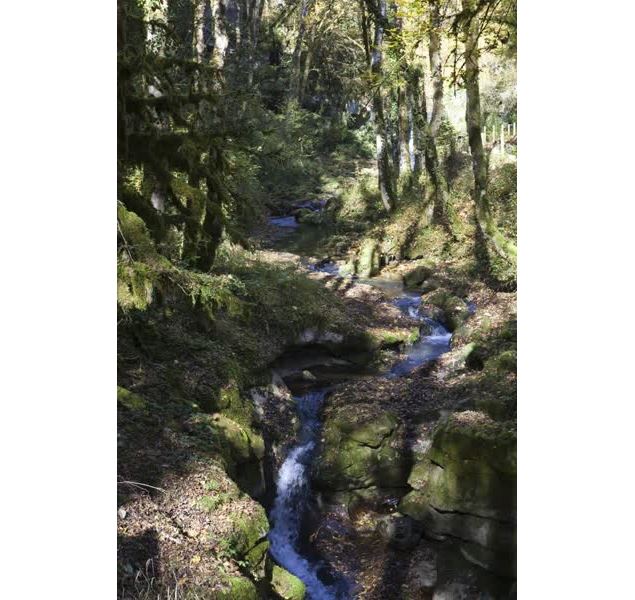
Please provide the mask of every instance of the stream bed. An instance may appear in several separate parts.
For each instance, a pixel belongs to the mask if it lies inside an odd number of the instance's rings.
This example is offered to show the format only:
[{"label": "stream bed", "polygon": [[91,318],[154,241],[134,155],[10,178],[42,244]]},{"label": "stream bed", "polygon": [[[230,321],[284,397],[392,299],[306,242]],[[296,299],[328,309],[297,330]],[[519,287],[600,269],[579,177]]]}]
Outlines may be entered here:
[{"label": "stream bed", "polygon": [[[297,444],[291,449],[278,474],[276,484],[276,496],[271,514],[272,528],[269,534],[270,551],[275,560],[305,583],[307,590],[307,598],[314,600],[345,600],[351,597],[352,583],[330,572],[328,566],[310,548],[306,540],[302,539],[303,522],[312,499],[310,480],[311,465],[319,449],[320,432],[321,428],[320,411],[329,389],[322,387],[308,392],[295,398],[301,426]],[[404,289],[400,281],[372,278],[362,282],[379,288],[386,293],[403,313],[419,320],[421,324],[421,337],[414,343],[404,348],[403,356],[386,371],[375,376],[392,378],[403,377],[422,365],[437,358],[450,349],[451,333],[440,323],[421,313],[421,294]],[[339,277],[337,266],[330,261],[310,267],[315,270]],[[290,222],[279,219],[275,224],[281,227],[293,228]]]}]

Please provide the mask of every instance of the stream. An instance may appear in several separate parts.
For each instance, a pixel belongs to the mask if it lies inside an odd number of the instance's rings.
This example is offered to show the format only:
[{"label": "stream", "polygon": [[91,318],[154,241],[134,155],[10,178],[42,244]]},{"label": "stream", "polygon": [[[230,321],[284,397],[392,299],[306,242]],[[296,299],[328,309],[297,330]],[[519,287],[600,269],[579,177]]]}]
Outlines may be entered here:
[{"label": "stream", "polygon": [[[321,427],[320,412],[324,400],[330,389],[324,387],[311,390],[295,399],[301,424],[298,443],[290,450],[277,476],[275,501],[271,513],[272,527],[269,534],[270,552],[276,561],[303,581],[307,589],[307,598],[311,600],[345,600],[351,597],[350,582],[329,572],[328,565],[311,553],[302,537],[302,524],[312,499],[310,481],[311,464],[317,453]],[[404,289],[400,281],[376,278],[359,281],[375,286],[385,292],[403,313],[421,321],[421,338],[405,348],[403,357],[398,360],[385,372],[376,377],[398,378],[407,375],[423,364],[433,360],[450,350],[451,333],[440,323],[421,313],[421,294]],[[293,217],[280,217],[271,220],[272,224],[280,228],[284,237],[298,226],[292,223]],[[311,269],[339,277],[337,264],[331,262],[314,264]]]}]

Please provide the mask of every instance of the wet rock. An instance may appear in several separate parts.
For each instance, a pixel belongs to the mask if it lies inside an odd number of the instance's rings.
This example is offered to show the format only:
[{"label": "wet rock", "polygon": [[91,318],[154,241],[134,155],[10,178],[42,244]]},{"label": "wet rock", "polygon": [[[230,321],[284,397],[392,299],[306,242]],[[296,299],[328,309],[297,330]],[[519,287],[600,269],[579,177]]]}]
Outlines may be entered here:
[{"label": "wet rock", "polygon": [[410,550],[416,547],[420,540],[423,530],[422,524],[407,516],[391,515],[380,518],[377,526],[377,530],[381,537],[391,546],[401,550]]}]

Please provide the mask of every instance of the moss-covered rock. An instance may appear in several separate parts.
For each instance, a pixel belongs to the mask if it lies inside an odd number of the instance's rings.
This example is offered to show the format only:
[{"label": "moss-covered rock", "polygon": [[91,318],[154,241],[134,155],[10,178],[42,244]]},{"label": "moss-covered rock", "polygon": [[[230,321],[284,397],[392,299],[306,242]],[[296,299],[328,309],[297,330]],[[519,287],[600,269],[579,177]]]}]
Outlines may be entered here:
[{"label": "moss-covered rock", "polygon": [[517,368],[517,354],[515,350],[506,350],[490,358],[485,363],[485,370],[496,374],[515,373]]},{"label": "moss-covered rock", "polygon": [[422,285],[433,273],[433,266],[430,264],[419,264],[403,274],[403,281],[405,286],[409,288],[414,288]]},{"label": "moss-covered rock", "polygon": [[214,597],[218,600],[257,600],[258,596],[258,592],[256,586],[248,578],[237,576],[227,577],[226,584],[227,588],[224,590],[217,593]]},{"label": "moss-covered rock", "polygon": [[420,331],[419,327],[413,327],[409,328],[390,329],[380,328],[370,328],[368,333],[372,340],[370,349],[374,350],[384,348],[389,348],[403,344],[410,345],[417,341],[420,336]]},{"label": "moss-covered rock", "polygon": [[361,277],[368,278],[378,274],[380,270],[380,250],[379,241],[372,239],[365,239],[359,251],[359,256],[356,268],[356,273]]},{"label": "moss-covered rock", "polygon": [[271,586],[277,595],[284,600],[302,600],[305,598],[306,588],[303,582],[298,578],[277,565],[274,565],[272,573]]},{"label": "moss-covered rock", "polygon": [[314,211],[307,209],[300,209],[296,215],[296,220],[301,223],[305,224],[316,225],[320,225],[324,223],[324,213],[321,211]]},{"label": "moss-covered rock", "polygon": [[516,496],[516,435],[514,427],[507,423],[495,422],[484,414],[471,411],[464,411],[450,416],[436,431],[431,446],[424,455],[417,457],[408,481],[414,490],[401,499],[399,511],[422,522],[427,534],[440,537],[451,536],[486,549],[480,554],[485,562],[484,566],[508,575],[513,573],[515,565],[511,559],[515,542]]},{"label": "moss-covered rock", "polygon": [[327,491],[333,491],[365,488],[370,486],[385,487],[399,487],[405,485],[409,469],[409,459],[400,449],[401,433],[396,416],[388,412],[381,412],[366,416],[359,410],[359,405],[353,406],[340,406],[326,414],[324,427],[322,451],[314,467],[314,480],[317,488]]},{"label": "moss-covered rock", "polygon": [[469,309],[465,301],[453,294],[445,288],[439,288],[424,295],[423,299],[424,307],[434,307],[442,311],[440,318],[441,322],[451,331],[455,331],[467,320],[470,315]]},{"label": "moss-covered rock", "polygon": [[257,503],[253,503],[249,511],[241,512],[231,515],[231,525],[230,532],[221,542],[221,548],[228,555],[244,561],[255,577],[264,573],[264,560],[268,547],[266,536],[269,529],[269,525],[264,508]]},{"label": "moss-covered rock", "polygon": [[199,413],[191,417],[185,425],[187,430],[197,434],[197,438],[206,442],[210,448],[217,452],[222,460],[227,473],[236,480],[242,489],[254,497],[260,497],[264,491],[264,477],[262,463],[265,452],[264,440],[261,435],[248,426],[242,425],[223,414],[217,413],[211,415]]},{"label": "moss-covered rock", "polygon": [[148,404],[142,397],[122,387],[118,386],[117,389],[117,402],[121,405],[133,411],[140,411],[144,412],[147,410]]}]

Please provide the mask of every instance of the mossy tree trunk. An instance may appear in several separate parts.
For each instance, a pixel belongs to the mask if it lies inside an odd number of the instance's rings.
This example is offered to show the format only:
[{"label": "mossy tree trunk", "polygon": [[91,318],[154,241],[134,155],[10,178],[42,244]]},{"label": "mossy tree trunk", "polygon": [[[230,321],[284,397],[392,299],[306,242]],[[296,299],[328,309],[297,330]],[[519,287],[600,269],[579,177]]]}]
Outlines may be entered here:
[{"label": "mossy tree trunk", "polygon": [[427,118],[428,114],[424,78],[423,74],[419,70],[409,69],[408,76],[413,93],[413,119],[415,151],[423,156],[425,167],[432,187],[433,215],[434,222],[449,227],[447,212],[447,188],[446,181],[439,163],[436,141]]},{"label": "mossy tree trunk", "polygon": [[[378,172],[378,184],[384,208],[389,212],[393,210],[395,203],[395,195],[390,166],[387,132],[381,81],[382,75],[384,24],[386,17],[386,0],[377,0],[377,5],[371,7],[372,13],[378,13],[380,18],[375,19],[375,28],[370,66],[373,89],[373,112],[376,134],[376,157]],[[372,2],[374,0],[367,0],[367,4]]]},{"label": "mossy tree trunk", "polygon": [[439,0],[431,0],[430,5],[429,38],[429,58],[433,91],[433,102],[432,113],[430,121],[431,134],[436,138],[441,124],[446,116],[444,101],[444,90],[443,67],[441,52],[441,25],[442,23],[440,11]]},{"label": "mossy tree trunk", "polygon": [[481,235],[492,244],[495,251],[502,257],[511,262],[515,262],[516,256],[516,247],[512,242],[506,239],[496,226],[491,211],[487,191],[488,167],[486,154],[483,147],[481,117],[479,77],[479,43],[480,23],[477,0],[462,0],[462,6],[464,14],[463,25],[465,52],[465,83],[467,100],[466,107],[466,124],[471,155],[474,179],[474,195],[476,219]]},{"label": "mossy tree trunk", "polygon": [[302,68],[301,62],[302,54],[302,50],[304,39],[306,32],[306,20],[313,1],[314,0],[300,0],[299,26],[292,58],[292,70],[290,90],[291,97],[296,99],[301,102],[300,94],[301,90]]},{"label": "mossy tree trunk", "polygon": [[437,142],[437,138],[441,123],[445,118],[443,70],[441,52],[441,19],[439,1],[433,0],[430,4],[429,29],[428,40],[430,70],[433,89],[433,102],[432,111],[426,137],[425,164],[433,186],[434,202],[433,218],[435,223],[443,225],[449,228],[447,183],[440,165]]},{"label": "mossy tree trunk", "polygon": [[[202,231],[202,224],[205,212],[205,203],[198,201],[196,197],[187,198],[186,207],[188,218],[185,223],[184,229],[183,252],[183,260],[193,265],[197,264],[199,247]],[[199,188],[200,181],[198,175],[189,175],[189,184],[194,188]]]}]

